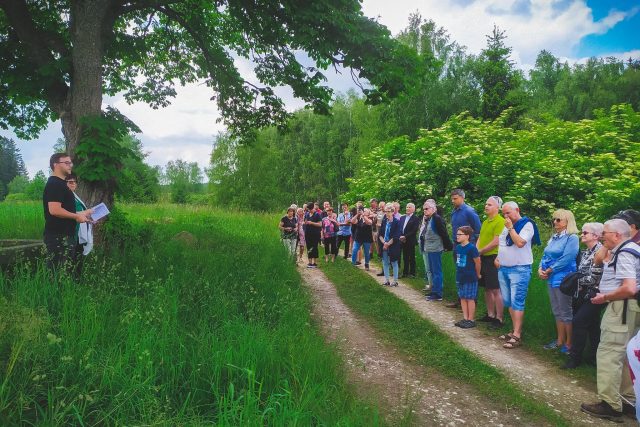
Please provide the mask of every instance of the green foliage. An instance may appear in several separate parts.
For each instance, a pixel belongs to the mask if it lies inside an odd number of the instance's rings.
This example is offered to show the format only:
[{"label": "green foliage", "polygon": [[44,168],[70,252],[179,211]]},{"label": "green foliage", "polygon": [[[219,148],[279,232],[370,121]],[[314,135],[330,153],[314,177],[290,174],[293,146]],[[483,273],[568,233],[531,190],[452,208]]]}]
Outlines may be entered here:
[{"label": "green foliage", "polygon": [[[225,123],[239,134],[250,134],[257,128],[276,123],[283,126],[288,116],[283,102],[275,93],[275,87],[290,86],[295,94],[318,113],[327,113],[333,91],[325,85],[325,71],[337,65],[353,69],[355,77],[371,82],[373,87],[364,89],[368,102],[375,103],[397,95],[411,85],[418,71],[415,56],[392,38],[386,27],[362,15],[360,2],[356,0],[317,0],[311,8],[306,2],[286,2],[259,0],[249,3],[229,1],[211,2],[188,0],[177,2],[138,2],[100,6],[87,10],[75,7],[67,1],[58,0],[46,3],[31,3],[23,15],[0,4],[0,56],[8,66],[0,68],[0,128],[12,127],[21,138],[33,137],[54,118],[63,117],[77,93],[85,97],[91,93],[99,99],[83,100],[87,105],[100,100],[101,94],[93,89],[100,83],[107,95],[122,94],[128,102],[143,101],[155,108],[167,105],[176,94],[175,85],[205,80],[215,97]],[[250,59],[256,63],[255,73],[258,81],[247,82],[234,64],[234,58]],[[102,64],[102,68],[80,79],[72,78],[79,64]],[[313,65],[303,65],[299,55],[304,52]],[[80,117],[91,112],[73,111]],[[83,31],[73,31],[72,23]]]},{"label": "green foliage", "polygon": [[38,171],[25,189],[25,193],[28,199],[33,200],[42,200],[44,189],[47,181],[47,177],[43,171]]},{"label": "green foliage", "polygon": [[139,133],[140,129],[132,122],[115,109],[108,107],[106,112],[99,116],[86,116],[81,119],[83,131],[81,141],[76,150],[76,162],[75,171],[83,180],[91,182],[104,182],[114,184],[119,176],[123,160],[130,157],[135,158],[136,154],[133,150],[120,142],[132,132]]},{"label": "green foliage", "polygon": [[132,151],[135,155],[123,159],[117,185],[116,194],[118,200],[129,202],[148,203],[153,203],[158,201],[160,193],[159,174],[157,169],[146,164],[144,160],[147,154],[142,151],[142,144],[140,140],[130,135],[126,135],[119,143]]},{"label": "green foliage", "polygon": [[109,220],[104,222],[101,226],[102,230],[102,242],[105,247],[110,248],[118,248],[122,249],[126,246],[136,246],[140,247],[149,245],[151,240],[152,232],[152,228],[146,224],[134,223],[128,219],[127,213],[115,206],[111,210],[109,216]]},{"label": "green foliage", "polygon": [[519,87],[522,80],[514,68],[514,63],[510,60],[511,48],[505,45],[506,36],[505,32],[499,30],[495,24],[492,33],[487,36],[487,47],[482,50],[480,60],[477,65],[476,71],[481,87],[481,117],[488,119],[496,119],[505,109],[517,105],[515,92]]},{"label": "green foliage", "polygon": [[403,137],[392,139],[363,157],[363,167],[351,181],[351,187],[345,197],[352,201],[376,196],[385,200],[421,201],[431,197],[443,202],[452,188],[463,188],[479,209],[488,196],[497,194],[507,200],[514,200],[520,204],[524,214],[546,218],[556,208],[572,209],[580,221],[603,219],[611,213],[626,208],[640,208],[640,176],[640,115],[627,105],[618,105],[607,111],[598,111],[596,119],[577,122],[552,121],[548,123],[529,123],[527,129],[515,130],[504,125],[504,116],[495,121],[483,121],[462,115],[453,118],[439,128],[427,131],[416,141]]},{"label": "green foliage", "polygon": [[21,175],[17,175],[8,183],[7,189],[9,194],[24,193],[26,190],[30,182],[27,176]]},{"label": "green foliage", "polygon": [[169,186],[171,193],[171,202],[182,204],[187,203],[190,194],[200,191],[203,177],[197,162],[189,162],[179,159],[175,161],[169,161],[166,166],[164,180]]},{"label": "green foliage", "polygon": [[27,172],[20,153],[13,140],[0,136],[0,201],[2,201],[9,192],[9,185],[17,176],[27,177]]}]

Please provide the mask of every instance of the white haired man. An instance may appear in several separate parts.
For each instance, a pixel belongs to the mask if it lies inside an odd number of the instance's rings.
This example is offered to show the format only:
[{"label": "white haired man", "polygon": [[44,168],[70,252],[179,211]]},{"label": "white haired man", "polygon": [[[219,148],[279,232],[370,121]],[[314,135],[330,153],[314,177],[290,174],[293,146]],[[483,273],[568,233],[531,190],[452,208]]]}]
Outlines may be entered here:
[{"label": "white haired man", "polygon": [[637,284],[640,277],[640,246],[630,241],[631,231],[629,224],[621,219],[612,219],[604,223],[603,244],[609,251],[604,260],[603,271],[598,293],[590,300],[594,304],[607,304],[601,323],[601,336],[596,356],[597,366],[597,386],[600,402],[581,405],[582,411],[599,418],[620,422],[623,413],[635,417],[635,407],[629,403],[635,400],[626,354],[626,344],[640,329],[640,308],[635,299],[630,299],[637,293]]}]

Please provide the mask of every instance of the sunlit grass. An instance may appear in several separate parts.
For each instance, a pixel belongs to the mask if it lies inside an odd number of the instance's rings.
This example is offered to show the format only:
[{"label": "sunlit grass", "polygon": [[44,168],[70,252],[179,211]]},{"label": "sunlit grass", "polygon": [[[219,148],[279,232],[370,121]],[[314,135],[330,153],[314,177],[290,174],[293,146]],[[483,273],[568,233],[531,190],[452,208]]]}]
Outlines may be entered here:
[{"label": "sunlit grass", "polygon": [[[345,381],[338,357],[323,341],[310,317],[310,297],[279,241],[275,219],[267,215],[213,212],[209,209],[161,205],[124,207],[135,230],[145,230],[146,241],[128,241],[101,254],[99,249],[87,264],[82,282],[76,284],[67,279],[53,281],[39,261],[0,276],[0,425],[197,425],[214,423],[224,425],[380,425],[376,409],[354,398]],[[8,205],[0,203],[1,238],[41,236],[41,205]],[[178,240],[173,237],[184,230],[194,238]]]}]

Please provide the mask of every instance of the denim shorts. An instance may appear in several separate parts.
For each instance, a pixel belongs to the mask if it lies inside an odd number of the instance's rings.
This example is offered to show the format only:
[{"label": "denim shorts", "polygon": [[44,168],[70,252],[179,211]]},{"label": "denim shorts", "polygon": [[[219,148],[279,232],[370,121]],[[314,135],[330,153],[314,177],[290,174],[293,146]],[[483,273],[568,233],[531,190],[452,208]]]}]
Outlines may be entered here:
[{"label": "denim shorts", "polygon": [[463,283],[457,282],[458,295],[460,299],[474,300],[477,298],[478,288],[478,281],[472,282]]},{"label": "denim shorts", "polygon": [[498,274],[503,301],[506,308],[511,308],[518,311],[524,311],[528,288],[531,276],[531,265],[519,265],[507,267],[505,266],[500,266]]}]

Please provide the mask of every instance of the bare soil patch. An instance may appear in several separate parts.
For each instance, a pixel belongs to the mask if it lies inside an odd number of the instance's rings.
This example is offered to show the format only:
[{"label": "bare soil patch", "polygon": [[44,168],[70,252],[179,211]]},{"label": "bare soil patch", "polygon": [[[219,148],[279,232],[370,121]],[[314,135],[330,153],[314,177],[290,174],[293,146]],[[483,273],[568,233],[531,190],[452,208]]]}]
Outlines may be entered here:
[{"label": "bare soil patch", "polygon": [[[562,371],[558,366],[542,360],[522,347],[510,350],[502,348],[503,342],[497,338],[500,333],[490,336],[478,329],[462,329],[454,326],[454,322],[462,318],[461,311],[445,307],[441,302],[427,302],[422,293],[400,282],[400,286],[385,288],[403,300],[422,317],[431,321],[460,344],[506,374],[509,379],[544,402],[575,425],[616,425],[611,422],[591,417],[580,410],[580,404],[584,402],[597,402],[596,387],[589,388]],[[379,283],[383,283],[383,278],[377,277],[375,270],[367,272]],[[632,420],[624,416],[624,425],[638,425]],[[526,329],[522,335],[526,341]]]},{"label": "bare soil patch", "polygon": [[305,283],[312,291],[314,304],[312,313],[328,341],[335,344],[345,361],[350,383],[354,384],[358,393],[371,401],[379,403],[381,414],[392,424],[459,426],[464,425],[479,426],[534,425],[525,421],[517,411],[510,410],[476,394],[472,387],[443,376],[433,370],[416,364],[380,340],[373,328],[353,314],[340,298],[334,286],[320,270],[300,269]]}]

